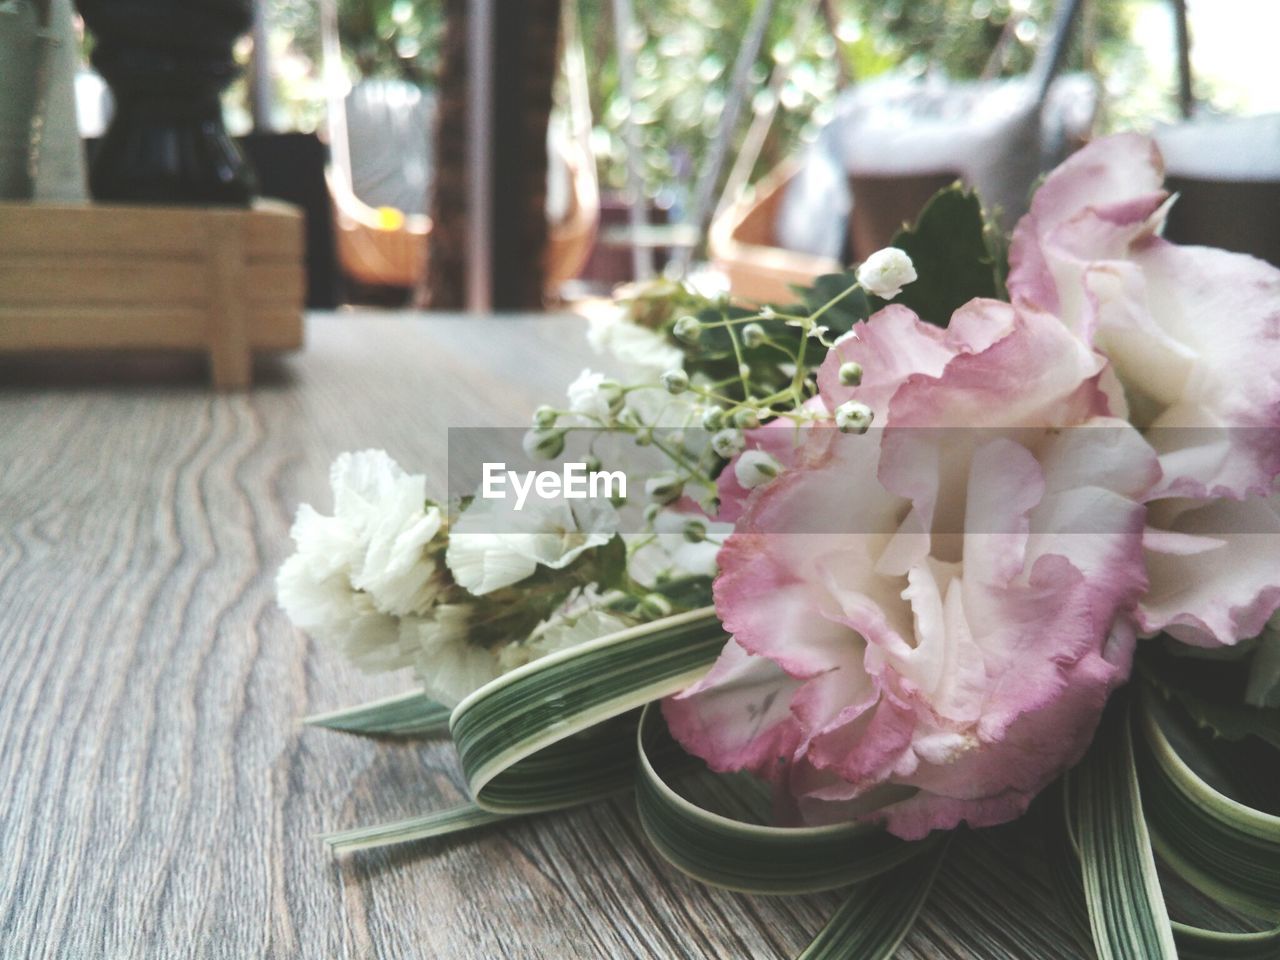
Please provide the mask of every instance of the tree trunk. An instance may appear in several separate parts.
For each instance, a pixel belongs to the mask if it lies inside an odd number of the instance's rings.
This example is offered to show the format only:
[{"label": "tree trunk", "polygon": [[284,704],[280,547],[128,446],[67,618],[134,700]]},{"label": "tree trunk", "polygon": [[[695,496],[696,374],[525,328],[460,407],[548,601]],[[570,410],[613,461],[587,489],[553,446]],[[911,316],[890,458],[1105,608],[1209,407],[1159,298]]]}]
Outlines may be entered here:
[{"label": "tree trunk", "polygon": [[[545,211],[547,167],[546,138],[558,58],[559,0],[496,0],[493,37],[492,117],[491,246],[492,279],[491,302],[499,310],[539,309],[543,304],[547,231]],[[427,305],[435,309],[462,309],[466,303],[469,164],[467,154],[467,0],[448,0],[435,143],[435,189],[431,204],[433,223],[429,249]]]}]

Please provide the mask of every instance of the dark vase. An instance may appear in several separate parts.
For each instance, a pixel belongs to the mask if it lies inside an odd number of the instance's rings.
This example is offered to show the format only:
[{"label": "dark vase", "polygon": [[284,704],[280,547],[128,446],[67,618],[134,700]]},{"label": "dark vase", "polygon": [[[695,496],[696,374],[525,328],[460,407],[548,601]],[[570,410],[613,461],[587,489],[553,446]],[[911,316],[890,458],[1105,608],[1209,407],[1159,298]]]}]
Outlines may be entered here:
[{"label": "dark vase", "polygon": [[252,0],[75,0],[95,43],[91,60],[113,90],[116,105],[112,120],[90,167],[90,191],[96,200],[140,203],[248,206],[257,191],[252,171],[224,127],[219,96],[238,72],[231,53],[236,38],[250,28]]}]

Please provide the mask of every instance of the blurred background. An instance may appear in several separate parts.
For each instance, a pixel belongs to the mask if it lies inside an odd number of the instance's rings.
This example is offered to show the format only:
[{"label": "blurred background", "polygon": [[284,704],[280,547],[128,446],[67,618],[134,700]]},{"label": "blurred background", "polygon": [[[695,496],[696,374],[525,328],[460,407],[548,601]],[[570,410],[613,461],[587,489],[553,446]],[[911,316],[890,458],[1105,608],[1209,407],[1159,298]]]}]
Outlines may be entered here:
[{"label": "blurred background", "polygon": [[[1270,46],[1280,31],[1280,4],[1267,0],[373,0],[224,0],[247,13],[244,31],[232,31],[230,79],[219,94],[226,128],[248,160],[260,195],[297,203],[306,213],[307,305],[316,309],[347,303],[444,309],[527,309],[606,294],[618,284],[662,275],[686,278],[760,301],[786,292],[787,286],[867,255],[937,188],[958,176],[977,188],[991,211],[1010,227],[1039,175],[1089,138],[1119,130],[1156,131],[1183,200],[1170,228],[1190,238],[1279,258],[1280,90]],[[114,115],[111,86],[98,71],[94,33],[77,16],[76,125],[92,159]],[[78,4],[90,20],[98,1]]]}]

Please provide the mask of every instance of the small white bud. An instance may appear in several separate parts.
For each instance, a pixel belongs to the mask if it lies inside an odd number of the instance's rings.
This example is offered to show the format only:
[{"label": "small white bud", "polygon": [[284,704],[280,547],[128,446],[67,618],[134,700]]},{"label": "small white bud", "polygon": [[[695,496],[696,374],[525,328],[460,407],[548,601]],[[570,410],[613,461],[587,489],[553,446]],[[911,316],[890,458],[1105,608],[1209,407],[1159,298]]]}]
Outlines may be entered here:
[{"label": "small white bud", "polygon": [[749,323],[742,329],[742,340],[744,345],[748,348],[754,348],[758,347],[764,343],[766,339],[766,333],[763,327],[757,323]]},{"label": "small white bud", "polygon": [[764,450],[749,450],[742,453],[734,462],[733,468],[735,476],[741,486],[749,490],[767,483],[776,478],[782,469],[778,461]]},{"label": "small white bud", "polygon": [[751,373],[750,366],[745,363],[739,365],[738,374],[740,379],[744,381],[749,380]]},{"label": "small white bud", "polygon": [[584,459],[584,466],[588,472],[599,472],[602,468],[602,462],[600,458],[593,454],[588,454]]},{"label": "small white bud", "polygon": [[868,430],[874,417],[873,411],[865,404],[855,401],[848,401],[839,405],[834,412],[834,420],[837,427],[841,432],[863,434]]},{"label": "small white bud", "polygon": [[535,429],[527,432],[523,439],[522,445],[525,452],[531,459],[540,460],[548,460],[555,459],[563,452],[565,444],[565,434],[563,430],[551,429]]},{"label": "small white bud", "polygon": [[749,408],[743,408],[735,413],[733,417],[733,422],[734,426],[740,429],[753,429],[760,426],[760,420],[759,414],[755,409]]},{"label": "small white bud", "polygon": [[694,519],[685,523],[683,530],[683,536],[686,541],[690,543],[698,543],[702,542],[706,539],[707,531],[706,524],[700,520]]},{"label": "small white bud", "polygon": [[673,395],[677,395],[686,391],[689,386],[689,378],[687,373],[680,369],[673,369],[665,372],[661,375],[660,380],[667,392]]},{"label": "small white bud", "polygon": [[533,416],[533,427],[543,429],[554,427],[557,421],[558,415],[557,411],[548,405],[544,404],[535,409]]},{"label": "small white bud", "polygon": [[707,430],[712,431],[718,430],[724,425],[724,409],[714,405],[707,408],[704,412],[701,419],[702,427]]},{"label": "small white bud", "polygon": [[863,374],[863,369],[859,363],[855,362],[845,362],[839,367],[838,374],[839,381],[843,386],[854,387],[861,385]]},{"label": "small white bud", "polygon": [[690,344],[696,344],[701,337],[703,326],[696,316],[684,315],[677,320],[673,328],[673,334],[679,339]]},{"label": "small white bud", "polygon": [[896,297],[901,291],[902,287],[916,280],[917,276],[913,263],[906,252],[894,247],[888,247],[872,253],[856,272],[857,281],[867,292],[887,300]]},{"label": "small white bud", "polygon": [[683,481],[676,474],[669,472],[664,472],[648,478],[645,483],[645,493],[654,502],[660,504],[668,504],[678,499],[683,493]]},{"label": "small white bud", "polygon": [[741,431],[736,429],[723,429],[714,434],[711,439],[711,445],[714,451],[721,457],[727,460],[741,452],[745,447],[745,440]]},{"label": "small white bud", "polygon": [[656,503],[648,503],[644,509],[643,514],[644,521],[647,526],[652,527],[658,516],[661,510],[661,505]]},{"label": "small white bud", "polygon": [[772,319],[776,317],[776,313],[771,306],[766,305],[760,308],[759,315],[762,319]]}]

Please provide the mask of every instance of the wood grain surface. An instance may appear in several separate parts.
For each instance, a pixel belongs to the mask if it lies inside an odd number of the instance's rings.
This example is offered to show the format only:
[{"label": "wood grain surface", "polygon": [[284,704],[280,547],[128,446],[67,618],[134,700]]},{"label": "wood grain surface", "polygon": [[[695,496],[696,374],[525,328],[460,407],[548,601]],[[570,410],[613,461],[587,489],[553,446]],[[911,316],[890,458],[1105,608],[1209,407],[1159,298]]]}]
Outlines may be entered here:
[{"label": "wood grain surface", "polygon": [[[291,548],[287,530],[300,500],[328,509],[327,465],[342,450],[382,446],[403,464],[443,485],[447,426],[522,425],[538,400],[555,397],[589,359],[577,317],[474,319],[348,313],[310,317],[306,352],[258,370],[253,393],[221,397],[206,390],[199,362],[10,358],[0,361],[0,958],[92,958],[785,958],[798,953],[841,897],[751,898],[706,888],[676,873],[648,849],[626,798],[501,826],[476,835],[334,859],[315,838],[321,832],[401,818],[459,802],[465,790],[449,743],[377,741],[299,727],[298,717],[408,689],[410,676],[364,676],[293,630],[274,602],[273,573]],[[1027,828],[958,835],[930,904],[900,955],[909,958],[1075,957]],[[991,890],[1012,872],[1016,897]]]}]

